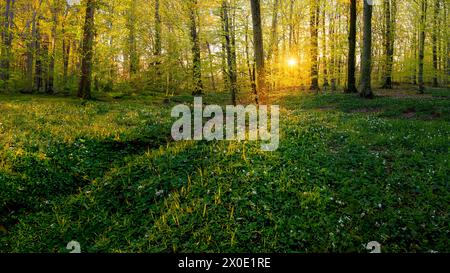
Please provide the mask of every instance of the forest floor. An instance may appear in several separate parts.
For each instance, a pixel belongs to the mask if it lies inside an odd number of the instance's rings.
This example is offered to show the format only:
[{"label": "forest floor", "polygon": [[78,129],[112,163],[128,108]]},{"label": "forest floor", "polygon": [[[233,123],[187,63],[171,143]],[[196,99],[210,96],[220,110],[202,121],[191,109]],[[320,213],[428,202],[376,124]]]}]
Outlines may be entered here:
[{"label": "forest floor", "polygon": [[[0,96],[0,252],[68,252],[65,247],[70,240],[79,241],[84,252],[367,252],[365,245],[371,241],[381,242],[383,252],[446,252],[450,243],[449,211],[450,205],[450,93],[448,89],[429,89],[425,95],[418,95],[411,88],[406,87],[397,91],[376,90],[378,97],[373,100],[362,100],[355,95],[333,94],[301,94],[291,91],[273,95],[273,100],[281,105],[281,140],[279,149],[273,153],[261,152],[258,142],[172,142],[169,132],[173,121],[170,117],[170,107],[181,102],[192,103],[191,96],[178,96],[161,108],[161,103],[149,97],[110,99],[85,103],[73,98],[37,96]],[[205,97],[206,103],[220,101],[223,96],[214,94]]]}]

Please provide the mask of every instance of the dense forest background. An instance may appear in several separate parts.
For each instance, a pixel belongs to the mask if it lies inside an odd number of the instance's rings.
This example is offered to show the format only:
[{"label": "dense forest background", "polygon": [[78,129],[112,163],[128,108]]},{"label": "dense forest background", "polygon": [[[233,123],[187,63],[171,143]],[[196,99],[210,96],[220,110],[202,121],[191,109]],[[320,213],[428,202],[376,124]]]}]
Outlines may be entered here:
[{"label": "dense forest background", "polygon": [[[355,92],[351,74],[356,73],[357,88],[361,82],[361,63],[371,56],[370,72],[374,86],[392,87],[392,82],[439,86],[448,86],[450,72],[448,0],[418,0],[404,1],[392,0],[366,1],[280,0],[248,1],[242,0],[179,1],[175,0],[91,0],[87,1],[43,0],[6,0],[1,2],[2,29],[0,84],[2,92],[43,93],[52,94],[56,93],[73,94],[89,98],[91,91],[124,93],[143,92],[161,92],[168,96],[182,92],[224,91],[231,92],[231,100],[246,99],[249,94],[256,94],[256,86],[263,84],[268,91],[292,87],[326,91],[345,90]],[[369,55],[363,55],[364,18],[363,1],[370,10],[371,16]],[[254,14],[261,22],[260,26],[252,15],[251,2],[260,6],[260,14]],[[259,73],[265,78],[260,83]]]}]

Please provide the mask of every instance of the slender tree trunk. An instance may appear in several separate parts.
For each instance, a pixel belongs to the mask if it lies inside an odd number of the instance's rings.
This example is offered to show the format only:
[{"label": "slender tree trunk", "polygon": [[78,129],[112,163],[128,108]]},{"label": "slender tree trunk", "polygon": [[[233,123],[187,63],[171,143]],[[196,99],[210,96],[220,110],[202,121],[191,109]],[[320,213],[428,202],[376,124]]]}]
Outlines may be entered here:
[{"label": "slender tree trunk", "polygon": [[328,65],[327,56],[328,58],[327,49],[327,45],[326,24],[326,10],[327,8],[326,1],[323,1],[322,18],[322,36],[323,56],[323,62],[322,60],[323,66],[323,86],[326,92],[329,86],[328,79],[328,71],[327,67]]},{"label": "slender tree trunk", "polygon": [[316,0],[310,0],[310,32],[311,36],[310,38],[311,46],[310,44],[311,49],[310,54],[311,60],[311,64],[310,73],[311,83],[310,90],[314,91],[318,91],[319,87],[319,81],[318,83],[319,78],[318,71],[319,73],[318,56],[318,16],[320,12],[320,7]]},{"label": "slender tree trunk", "polygon": [[213,58],[211,50],[211,46],[209,42],[207,41],[206,40],[207,50],[208,48],[208,53],[210,68],[211,83],[212,85],[213,91],[216,91],[216,82],[214,73]]},{"label": "slender tree trunk", "polygon": [[232,43],[231,30],[232,26],[230,26],[231,21],[229,17],[229,7],[227,1],[229,0],[222,0],[222,17],[223,33],[226,45],[227,61],[227,73],[230,85],[231,90],[231,97],[233,105],[236,105],[237,101],[236,102],[237,90],[237,74],[235,64],[233,60],[233,47]]},{"label": "slender tree trunk", "polygon": [[264,53],[263,38],[261,17],[260,0],[251,0],[251,4],[253,27],[253,32],[254,48],[256,68],[257,90],[258,90],[257,101],[260,103],[264,103],[267,101],[266,86],[266,76],[264,58]]},{"label": "slender tree trunk", "polygon": [[[445,83],[448,85],[450,82],[450,35],[450,31],[448,27],[446,27],[444,31],[444,34],[446,38],[445,45],[446,43],[446,51],[444,51],[445,56],[446,60],[445,62],[446,64],[446,68],[444,72],[445,78]],[[448,15],[449,3],[445,1],[443,1],[444,9],[444,22],[448,22]]]},{"label": "slender tree trunk", "polygon": [[419,43],[419,57],[418,64],[419,68],[418,77],[419,89],[419,93],[423,94],[425,92],[424,75],[424,65],[425,47],[425,43],[426,35],[425,31],[426,25],[427,0],[421,0],[421,8],[420,23],[419,28],[420,26]]},{"label": "slender tree trunk", "polygon": [[35,71],[34,80],[35,82],[34,87],[34,91],[36,92],[40,92],[43,86],[42,67],[42,58],[41,39],[40,20],[37,18],[35,34],[35,46],[34,44],[36,58],[35,65]]},{"label": "slender tree trunk", "polygon": [[439,0],[434,0],[434,9],[433,24],[432,41],[433,61],[433,81],[432,86],[437,88],[439,84],[438,81],[438,33],[439,7]]},{"label": "slender tree trunk", "polygon": [[334,92],[337,90],[336,79],[336,47],[337,42],[336,35],[336,26],[335,22],[337,17],[333,11],[331,23],[330,21],[329,37],[331,41],[330,52],[330,60],[329,64],[330,68],[329,70],[331,75],[330,74],[331,80],[331,91]]},{"label": "slender tree trunk", "polygon": [[160,13],[160,0],[155,0],[155,16],[154,14],[155,20],[155,36],[154,55],[155,57],[159,58],[161,54],[162,48],[162,37],[161,39],[162,33],[162,25]]},{"label": "slender tree trunk", "polygon": [[64,86],[67,84],[68,78],[69,58],[70,54],[71,47],[70,49],[71,43],[69,42],[67,42],[66,38],[63,38],[63,79],[63,84]]},{"label": "slender tree trunk", "polygon": [[255,69],[255,65],[250,63],[249,43],[249,26],[248,17],[246,17],[245,34],[245,45],[246,63],[248,71],[249,78],[251,89],[255,99],[255,103],[258,104],[258,96],[256,84],[255,73],[254,74]]},{"label": "slender tree trunk", "polygon": [[273,9],[272,21],[271,32],[270,41],[270,45],[268,49],[267,60],[268,62],[272,61],[272,57],[274,53],[278,50],[278,31],[277,33],[278,27],[278,15],[279,1],[281,0],[274,0]]},{"label": "slender tree trunk", "polygon": [[198,10],[197,4],[197,0],[189,0],[189,8],[190,30],[191,40],[192,46],[193,68],[193,74],[194,88],[193,95],[196,96],[202,95],[203,91],[201,64],[200,40],[197,28],[197,8]]},{"label": "slender tree trunk", "polygon": [[34,58],[36,49],[37,37],[37,23],[36,25],[37,17],[37,9],[33,9],[33,15],[30,23],[31,27],[31,31],[28,38],[26,42],[27,51],[26,52],[26,92],[31,94],[34,90],[33,70]]},{"label": "slender tree trunk", "polygon": [[347,78],[347,87],[345,91],[347,93],[357,93],[355,71],[356,73],[356,43],[357,21],[357,5],[356,0],[350,0],[350,10],[349,33],[349,38],[348,36],[349,43],[348,56],[348,60],[347,67],[348,65]]},{"label": "slender tree trunk", "polygon": [[62,52],[63,72],[63,87],[67,87],[66,86],[68,79],[68,68],[69,64],[70,48],[71,43],[67,41],[70,39],[67,36],[65,25],[69,10],[69,6],[66,6],[64,12],[64,17],[62,25]]},{"label": "slender tree trunk", "polygon": [[412,41],[413,52],[412,53],[412,59],[413,61],[411,75],[411,84],[416,85],[417,83],[417,73],[418,55],[418,32],[416,31],[414,31],[414,33]]},{"label": "slender tree trunk", "polygon": [[55,6],[52,9],[52,20],[51,35],[52,37],[51,50],[49,66],[48,81],[46,91],[49,95],[54,93],[54,79],[55,65],[56,47],[56,43],[57,27],[58,23],[59,7]]},{"label": "slender tree trunk", "polygon": [[289,11],[289,52],[292,52],[293,39],[294,33],[294,26],[293,17],[295,0],[291,0],[290,2]]},{"label": "slender tree trunk", "polygon": [[361,84],[360,93],[361,97],[366,98],[373,98],[374,96],[372,91],[371,82],[372,60],[372,6],[366,1],[364,1],[364,12],[363,19],[364,23],[363,50],[362,58],[361,79]]},{"label": "slender tree trunk", "polygon": [[128,28],[129,34],[128,38],[129,48],[130,73],[130,77],[134,75],[138,72],[139,68],[139,58],[137,50],[136,31],[136,11],[137,5],[136,0],[132,0],[128,18]]},{"label": "slender tree trunk", "polygon": [[81,73],[81,79],[79,84],[78,97],[85,99],[91,99],[91,91],[92,69],[93,50],[94,36],[94,23],[95,7],[96,3],[95,0],[87,0],[86,9],[86,13],[84,27],[83,43],[82,50]]},{"label": "slender tree trunk", "polygon": [[3,19],[3,27],[1,35],[2,35],[2,42],[3,44],[1,49],[0,72],[0,79],[6,84],[10,77],[10,68],[11,48],[13,36],[11,30],[14,24],[14,6],[15,0],[5,0],[5,7]]},{"label": "slender tree trunk", "polygon": [[385,66],[383,84],[383,88],[388,89],[392,89],[392,81],[393,61],[394,47],[395,37],[394,33],[395,25],[396,3],[395,0],[384,0],[385,30],[384,36],[385,42],[384,40],[385,46]]}]

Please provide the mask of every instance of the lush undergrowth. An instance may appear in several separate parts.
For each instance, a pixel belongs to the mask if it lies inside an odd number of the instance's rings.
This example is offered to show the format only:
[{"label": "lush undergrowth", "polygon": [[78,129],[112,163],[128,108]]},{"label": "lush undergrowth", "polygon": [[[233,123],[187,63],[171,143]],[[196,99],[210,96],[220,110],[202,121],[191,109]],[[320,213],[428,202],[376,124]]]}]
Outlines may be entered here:
[{"label": "lush undergrowth", "polygon": [[[28,96],[0,97],[0,252],[67,252],[66,245],[71,239],[80,242],[83,252],[366,252],[364,245],[371,241],[380,241],[385,252],[411,252],[448,251],[449,240],[450,168],[449,155],[450,127],[450,101],[443,94],[449,91],[436,90],[425,99],[418,97],[381,97],[367,102],[352,95],[311,95],[285,94],[276,98],[282,106],[280,148],[273,153],[262,152],[257,142],[172,142],[170,135],[171,120],[169,109],[177,102],[192,102],[191,97],[176,97],[172,102],[150,103],[149,99],[128,99],[82,103],[76,99]],[[208,101],[219,99],[211,95]]]}]

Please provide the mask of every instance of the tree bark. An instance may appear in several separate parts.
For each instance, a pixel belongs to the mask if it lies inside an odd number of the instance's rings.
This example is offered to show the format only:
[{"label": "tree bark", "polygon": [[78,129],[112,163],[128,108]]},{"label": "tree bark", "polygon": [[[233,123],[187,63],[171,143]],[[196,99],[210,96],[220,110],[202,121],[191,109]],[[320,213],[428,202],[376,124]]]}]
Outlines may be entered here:
[{"label": "tree bark", "polygon": [[322,25],[322,32],[323,60],[322,62],[323,66],[323,86],[326,92],[329,86],[328,79],[328,71],[327,66],[328,68],[328,62],[327,58],[328,58],[327,49],[327,45],[326,24],[326,1],[323,1],[322,18],[321,17]]},{"label": "tree bark", "polygon": [[233,54],[232,35],[231,30],[232,26],[230,26],[231,22],[229,16],[229,7],[227,1],[229,0],[222,0],[222,15],[223,35],[225,40],[227,60],[227,74],[230,85],[231,90],[231,99],[234,106],[238,102],[236,101],[237,97],[237,73],[234,58]]},{"label": "tree bark", "polygon": [[139,58],[137,50],[136,29],[136,11],[137,5],[136,0],[132,0],[131,2],[131,6],[129,11],[128,20],[128,26],[129,34],[128,38],[129,48],[130,72],[130,76],[134,75],[138,72],[139,68]]},{"label": "tree bark", "polygon": [[360,93],[361,97],[366,98],[373,98],[374,96],[372,91],[371,82],[372,60],[371,53],[372,55],[372,6],[365,0],[364,3],[364,11],[363,20],[364,24],[363,43],[362,65],[361,72],[361,82]]},{"label": "tree bark", "polygon": [[439,71],[438,64],[438,23],[439,17],[438,19],[439,13],[439,0],[434,0],[434,10],[433,23],[432,42],[433,62],[433,81],[432,86],[434,87],[438,87],[439,83],[438,82],[438,69]]},{"label": "tree bark", "polygon": [[203,91],[201,64],[200,40],[197,28],[197,8],[198,10],[197,4],[197,0],[189,0],[189,10],[190,28],[190,32],[192,47],[193,69],[193,74],[194,88],[193,95],[196,96],[202,95]]},{"label": "tree bark", "polygon": [[314,91],[318,91],[319,87],[319,81],[318,83],[319,78],[318,71],[319,73],[318,56],[318,16],[320,12],[320,7],[316,0],[311,0],[310,3],[310,43],[311,51],[310,49],[311,64],[310,73],[311,83],[310,90]]},{"label": "tree bark", "polygon": [[258,104],[258,95],[256,86],[255,71],[255,66],[253,62],[252,65],[250,61],[249,44],[249,26],[248,17],[246,17],[245,34],[245,46],[246,62],[250,84],[251,89],[253,94],[254,94],[255,103]]},{"label": "tree bark", "polygon": [[348,59],[347,68],[348,66],[347,77],[347,87],[345,91],[347,93],[357,93],[356,82],[356,75],[355,77],[356,69],[356,43],[357,21],[357,5],[356,0],[350,0],[350,13],[349,30],[349,34],[348,41],[349,39]]},{"label": "tree bark", "polygon": [[419,34],[419,54],[418,65],[419,69],[418,73],[419,93],[423,94],[425,92],[424,75],[424,67],[425,47],[426,32],[425,34],[426,23],[427,1],[428,0],[421,0],[421,11],[419,29],[420,27]]},{"label": "tree bark", "polygon": [[3,27],[1,35],[2,35],[2,42],[3,44],[1,49],[0,72],[0,80],[4,81],[5,85],[7,85],[7,83],[10,78],[10,69],[11,47],[13,38],[11,29],[12,30],[14,18],[14,6],[15,0],[6,0],[5,4],[5,8],[3,20]]},{"label": "tree bark", "polygon": [[162,32],[162,25],[160,13],[160,2],[159,0],[155,0],[155,16],[154,14],[155,20],[155,36],[154,55],[155,57],[160,58],[161,53],[162,49],[162,38],[161,40]]},{"label": "tree bark", "polygon": [[35,36],[35,42],[34,46],[36,58],[35,62],[34,87],[34,92],[40,92],[43,86],[42,65],[42,56],[41,41],[40,18],[38,17],[36,21]]},{"label": "tree bark", "polygon": [[55,68],[56,46],[56,42],[57,28],[58,22],[59,8],[56,3],[52,8],[52,22],[51,33],[52,37],[51,50],[49,65],[48,79],[46,91],[49,95],[54,93],[54,76]]},{"label": "tree bark", "polygon": [[81,79],[79,85],[78,93],[78,97],[85,99],[91,99],[91,91],[92,69],[93,48],[94,38],[94,25],[95,7],[96,3],[95,0],[87,0],[86,9],[86,13],[84,26],[84,30],[82,50],[81,73]]},{"label": "tree bark", "polygon": [[260,0],[251,0],[251,6],[253,26],[254,52],[255,56],[256,70],[257,96],[257,100],[259,103],[263,103],[267,101],[266,92],[266,79],[264,57],[264,53],[263,38],[261,17]]}]

